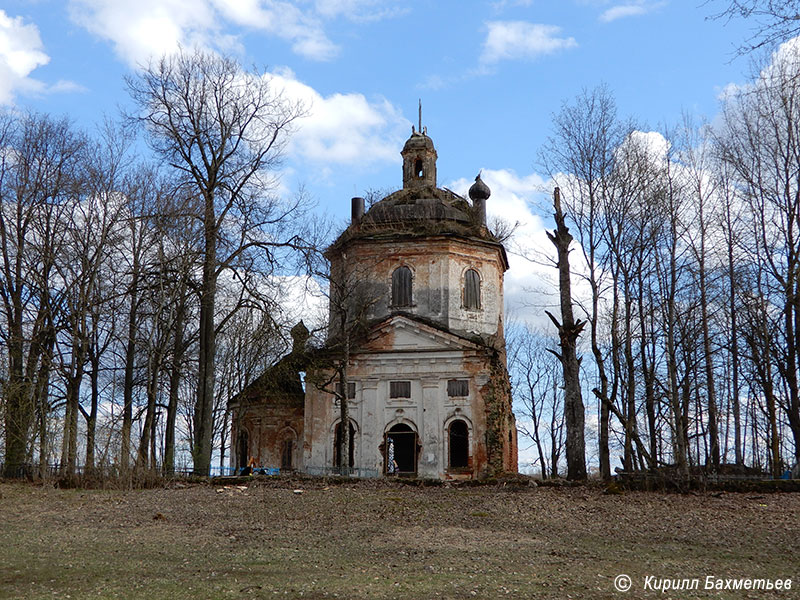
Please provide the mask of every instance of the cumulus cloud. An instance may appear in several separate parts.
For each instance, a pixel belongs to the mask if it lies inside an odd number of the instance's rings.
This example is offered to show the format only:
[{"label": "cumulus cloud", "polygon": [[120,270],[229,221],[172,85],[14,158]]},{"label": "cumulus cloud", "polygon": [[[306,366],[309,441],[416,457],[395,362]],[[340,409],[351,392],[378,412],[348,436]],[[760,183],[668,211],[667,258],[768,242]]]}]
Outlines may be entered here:
[{"label": "cumulus cloud", "polygon": [[132,66],[146,64],[149,59],[173,52],[180,46],[207,46],[210,40],[208,35],[217,29],[213,11],[207,2],[190,0],[139,0],[133,3],[117,0],[71,0],[69,6],[71,19],[99,37],[111,42],[117,55]]},{"label": "cumulus cloud", "polygon": [[42,82],[28,77],[36,68],[47,64],[51,58],[44,52],[38,29],[35,24],[26,24],[21,17],[11,17],[0,8],[0,104],[10,104],[17,90],[39,92],[44,91],[46,87]]},{"label": "cumulus cloud", "polygon": [[112,43],[118,56],[132,66],[146,64],[151,58],[172,52],[179,46],[231,51],[240,49],[239,36],[228,31],[233,27],[258,31],[286,41],[297,55],[313,60],[324,61],[334,58],[340,52],[338,47],[325,33],[325,20],[343,17],[353,21],[371,21],[400,15],[408,9],[378,0],[137,0],[70,0],[69,5],[71,19],[97,36]]},{"label": "cumulus cloud", "polygon": [[554,25],[538,24],[521,21],[493,21],[487,23],[488,32],[481,57],[481,64],[491,64],[503,60],[532,59],[559,51],[575,47],[579,45],[573,37],[558,37],[563,29]]},{"label": "cumulus cloud", "polygon": [[382,98],[370,101],[364,95],[355,93],[345,94],[338,93],[324,96],[306,84],[298,80],[290,70],[285,69],[269,75],[276,89],[282,90],[288,98],[301,101],[308,110],[308,115],[297,122],[298,128],[290,140],[289,153],[305,159],[321,163],[345,164],[350,163],[369,164],[379,162],[398,162],[397,148],[402,145],[405,136],[411,125],[390,102]]},{"label": "cumulus cloud", "polygon": [[644,15],[662,6],[665,2],[649,2],[639,1],[616,5],[607,9],[600,15],[599,19],[601,22],[608,23],[623,18]]},{"label": "cumulus cloud", "polygon": [[112,43],[118,56],[132,66],[144,64],[150,59],[173,51],[179,46],[229,50],[238,46],[237,36],[226,33],[226,27],[232,25],[258,30],[287,41],[295,53],[313,60],[329,60],[337,54],[339,48],[326,37],[321,21],[313,13],[305,12],[294,3],[275,0],[142,0],[132,3],[127,0],[70,0],[69,6],[71,19],[99,37]]}]

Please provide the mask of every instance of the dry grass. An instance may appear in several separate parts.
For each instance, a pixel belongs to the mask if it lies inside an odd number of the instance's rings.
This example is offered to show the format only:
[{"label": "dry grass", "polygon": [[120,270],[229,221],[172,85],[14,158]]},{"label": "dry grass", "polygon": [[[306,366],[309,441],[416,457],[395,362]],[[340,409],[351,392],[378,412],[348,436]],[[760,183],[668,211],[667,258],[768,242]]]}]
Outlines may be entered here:
[{"label": "dry grass", "polygon": [[[415,598],[685,598],[689,597],[752,598],[797,597],[800,586],[800,494],[671,495],[652,493],[602,494],[602,487],[511,490],[503,487],[419,488],[374,482],[330,486],[321,481],[279,481],[225,489],[206,485],[144,490],[63,490],[24,484],[0,483],[0,598]],[[641,589],[646,575],[668,578],[717,576],[795,578],[791,592],[681,592],[671,595]],[[613,578],[621,572],[632,576],[635,587],[625,596],[614,591]]]}]

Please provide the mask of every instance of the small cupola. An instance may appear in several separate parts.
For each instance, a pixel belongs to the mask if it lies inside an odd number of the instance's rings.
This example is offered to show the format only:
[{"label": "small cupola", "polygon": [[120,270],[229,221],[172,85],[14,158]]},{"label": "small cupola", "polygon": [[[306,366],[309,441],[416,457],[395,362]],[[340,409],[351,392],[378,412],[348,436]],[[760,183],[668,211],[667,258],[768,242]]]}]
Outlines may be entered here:
[{"label": "small cupola", "polygon": [[423,128],[421,116],[421,104],[420,107],[419,131],[412,126],[412,134],[405,144],[401,154],[403,158],[403,189],[426,186],[435,187],[437,183],[436,164],[437,154],[432,140],[427,134],[427,128]]}]

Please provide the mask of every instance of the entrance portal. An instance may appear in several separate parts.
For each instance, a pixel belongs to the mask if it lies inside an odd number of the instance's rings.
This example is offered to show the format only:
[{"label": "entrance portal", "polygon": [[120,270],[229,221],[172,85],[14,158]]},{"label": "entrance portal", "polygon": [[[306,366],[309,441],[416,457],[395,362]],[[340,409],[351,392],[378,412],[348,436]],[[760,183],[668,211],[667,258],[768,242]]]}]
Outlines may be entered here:
[{"label": "entrance portal", "polygon": [[417,471],[417,435],[409,425],[400,423],[394,426],[385,434],[385,465],[384,474],[415,475]]},{"label": "entrance portal", "polygon": [[237,467],[242,468],[248,465],[249,457],[249,436],[247,430],[243,429],[239,431],[238,440],[238,450],[237,454],[238,462]]}]

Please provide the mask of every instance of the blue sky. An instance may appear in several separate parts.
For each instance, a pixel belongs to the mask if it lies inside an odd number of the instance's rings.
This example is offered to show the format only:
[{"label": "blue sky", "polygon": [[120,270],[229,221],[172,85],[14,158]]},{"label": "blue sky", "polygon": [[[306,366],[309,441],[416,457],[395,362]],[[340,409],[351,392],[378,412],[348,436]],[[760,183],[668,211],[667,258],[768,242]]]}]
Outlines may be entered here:
[{"label": "blue sky", "polygon": [[[543,223],[530,206],[545,184],[535,168],[536,154],[549,130],[552,113],[582,90],[605,82],[617,98],[620,115],[638,118],[645,129],[678,122],[682,111],[712,119],[718,108],[718,96],[725,85],[746,79],[747,60],[734,58],[734,49],[747,35],[746,24],[707,19],[725,0],[703,5],[703,0],[426,0],[136,0],[5,0],[0,11],[0,104],[68,115],[87,129],[129,102],[123,79],[151,57],[193,44],[234,55],[245,65],[257,65],[275,74],[275,84],[307,103],[311,114],[299,124],[287,152],[282,184],[289,193],[304,185],[321,210],[344,220],[349,210],[349,198],[371,189],[396,189],[401,183],[400,150],[417,118],[417,102],[422,98],[424,123],[437,146],[439,184],[464,192],[480,169],[493,191],[488,212],[523,221],[522,234],[541,241]],[[515,259],[506,280],[507,298],[522,297],[538,269]]]},{"label": "blue sky", "polygon": [[[605,83],[616,97],[620,115],[637,119],[645,131],[679,122],[682,111],[712,120],[718,110],[718,97],[726,85],[747,80],[747,59],[734,59],[735,47],[747,37],[747,23],[708,20],[708,16],[725,5],[721,0],[611,0],[295,0],[4,0],[0,8],[0,105],[69,115],[78,125],[90,129],[106,115],[115,116],[128,101],[123,80],[152,56],[196,45],[236,56],[242,63],[268,69],[283,92],[306,102],[310,115],[300,122],[288,148],[281,182],[286,194],[304,186],[320,210],[345,223],[352,197],[371,189],[390,190],[401,186],[400,150],[417,118],[417,99],[423,99],[423,120],[437,147],[439,184],[464,194],[480,169],[492,190],[487,212],[522,222],[517,236],[533,248],[550,249],[543,230],[549,223],[542,201],[549,186],[535,166],[536,154],[549,132],[552,114],[583,90]],[[552,303],[555,269],[512,256],[505,282],[507,317],[542,323],[542,304]]]}]

